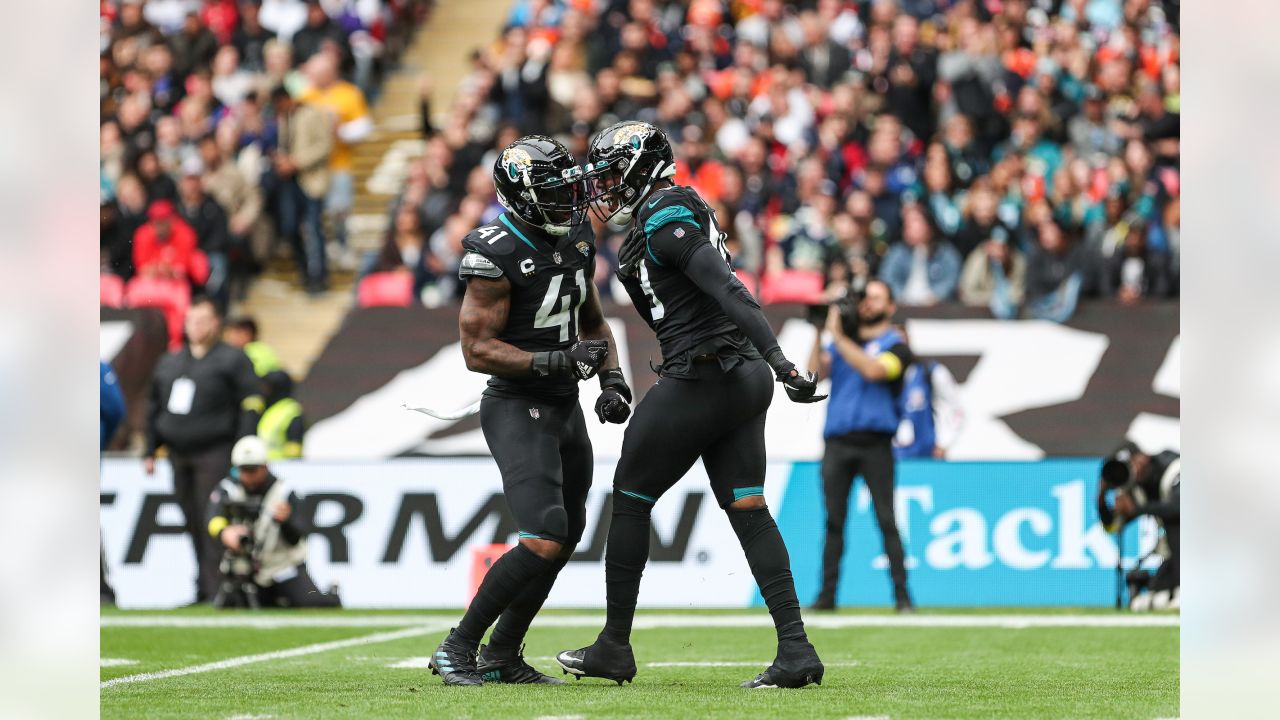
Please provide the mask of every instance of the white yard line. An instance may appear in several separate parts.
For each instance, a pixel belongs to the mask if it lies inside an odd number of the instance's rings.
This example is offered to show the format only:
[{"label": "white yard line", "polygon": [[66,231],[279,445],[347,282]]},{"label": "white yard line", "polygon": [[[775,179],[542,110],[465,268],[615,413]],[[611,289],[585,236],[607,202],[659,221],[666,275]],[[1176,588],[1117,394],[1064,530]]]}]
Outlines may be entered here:
[{"label": "white yard line", "polygon": [[233,668],[258,662],[299,657],[349,647],[387,642],[420,636],[439,631],[435,626],[418,626],[390,632],[378,633],[352,638],[309,645],[265,653],[235,657],[224,660],[192,666],[150,673],[145,673],[121,677],[101,682],[100,689],[105,689],[117,685],[137,683]]},{"label": "white yard line", "polygon": [[[1078,615],[1060,614],[1032,615],[928,615],[832,615],[808,614],[805,618],[806,626],[830,629],[866,627],[908,627],[1000,628],[1013,629],[1047,627],[1179,627],[1179,615],[1155,614]],[[263,629],[292,628],[418,627],[424,631],[447,629],[453,624],[450,618],[406,614],[384,615],[300,616],[258,616],[244,615],[193,617],[139,614],[101,617],[100,627],[243,628]],[[706,627],[772,627],[771,617],[763,610],[755,614],[709,615],[642,614],[635,617],[634,628],[639,629]],[[551,615],[540,616],[534,623],[539,627],[601,627],[605,616],[595,614]]]},{"label": "white yard line", "polygon": [[132,665],[137,664],[138,661],[130,659],[118,658],[100,658],[100,667],[114,667]]},{"label": "white yard line", "polygon": [[[704,667],[741,667],[764,668],[771,664],[771,659],[753,662],[733,661],[694,661],[682,662],[678,661],[664,662],[653,662],[645,663],[645,667],[655,668]],[[860,664],[856,661],[844,661],[840,662],[824,662],[824,667],[855,667]]]}]

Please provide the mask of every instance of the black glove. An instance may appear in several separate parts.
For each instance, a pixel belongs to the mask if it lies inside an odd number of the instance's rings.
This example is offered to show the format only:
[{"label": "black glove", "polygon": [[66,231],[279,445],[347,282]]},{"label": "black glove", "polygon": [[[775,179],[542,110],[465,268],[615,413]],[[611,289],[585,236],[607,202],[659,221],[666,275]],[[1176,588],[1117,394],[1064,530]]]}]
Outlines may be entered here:
[{"label": "black glove", "polygon": [[621,424],[627,420],[631,412],[629,404],[632,400],[632,394],[629,387],[626,383],[621,370],[617,368],[612,368],[600,372],[599,377],[602,391],[595,404],[595,411],[602,424],[606,422]]},{"label": "black glove", "polygon": [[811,372],[807,376],[799,374],[796,370],[795,365],[787,360],[780,349],[775,347],[765,354],[766,361],[775,371],[778,381],[782,383],[790,400],[799,403],[813,403],[826,399],[828,395],[815,395],[816,389],[816,382]]},{"label": "black glove", "polygon": [[532,369],[534,376],[541,377],[565,378],[572,377],[582,381],[593,377],[608,355],[609,345],[608,340],[586,340],[577,342],[567,351],[538,352],[533,354]]}]

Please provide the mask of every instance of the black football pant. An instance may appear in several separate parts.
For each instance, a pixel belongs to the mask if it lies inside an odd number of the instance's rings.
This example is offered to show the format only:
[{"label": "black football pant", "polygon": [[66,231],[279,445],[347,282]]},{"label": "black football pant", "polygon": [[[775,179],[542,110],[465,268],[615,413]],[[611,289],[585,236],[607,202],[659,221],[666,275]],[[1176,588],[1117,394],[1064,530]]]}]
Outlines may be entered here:
[{"label": "black football pant", "polygon": [[169,458],[173,472],[173,484],[175,497],[185,516],[187,533],[191,537],[198,568],[196,602],[210,602],[217,593],[221,580],[220,567],[223,551],[222,544],[210,536],[205,523],[210,496],[217,484],[229,474],[231,443],[216,443],[212,446],[192,451],[171,450]]},{"label": "black football pant", "polygon": [[490,647],[504,654],[517,651],[524,636],[585,529],[586,501],[592,479],[593,455],[584,417],[576,396],[557,400],[484,396],[480,409],[482,432],[502,475],[505,498],[522,538],[539,538],[563,544],[559,557],[547,561],[520,544],[502,556],[491,566],[455,632],[455,638],[473,648],[496,619]]},{"label": "black football pant", "polygon": [[614,490],[652,503],[678,482],[701,456],[717,502],[722,508],[749,495],[762,495],[765,469],[764,430],[767,410],[773,397],[774,374],[762,360],[746,361],[724,374],[715,363],[695,363],[700,375],[697,380],[661,377],[638,404],[628,424],[614,480]]},{"label": "black football pant", "polygon": [[764,495],[765,455],[764,435],[766,414],[774,393],[774,372],[761,360],[747,360],[726,372],[716,363],[695,363],[698,379],[660,378],[639,403],[628,425],[614,480],[614,506],[606,553],[607,621],[601,637],[615,643],[629,643],[642,573],[648,559],[652,508],[658,498],[678,482],[700,457],[703,461],[716,501],[724,509],[773,618],[779,641],[806,641],[786,547],[768,508],[734,509],[729,505],[744,498]]},{"label": "black football pant", "polygon": [[826,515],[826,531],[823,555],[823,576],[819,600],[834,602],[839,582],[840,564],[844,551],[845,527],[850,493],[856,476],[861,475],[866,482],[883,541],[883,548],[888,560],[896,597],[905,596],[907,581],[903,548],[894,514],[895,463],[890,436],[875,439],[843,436],[828,438],[821,467]]}]

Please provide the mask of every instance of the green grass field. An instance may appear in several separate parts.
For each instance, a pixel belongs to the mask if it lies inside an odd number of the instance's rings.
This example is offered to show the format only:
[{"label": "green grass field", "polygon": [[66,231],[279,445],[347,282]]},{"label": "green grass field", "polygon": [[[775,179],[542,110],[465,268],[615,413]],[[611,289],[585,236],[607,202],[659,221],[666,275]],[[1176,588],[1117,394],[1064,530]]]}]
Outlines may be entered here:
[{"label": "green grass field", "polygon": [[[101,634],[101,713],[103,718],[273,718],[497,718],[513,720],[544,718],[864,718],[1166,718],[1178,716],[1178,630],[1176,616],[1134,616],[1095,612],[1023,611],[920,613],[901,625],[897,616],[871,612],[809,615],[811,638],[827,665],[824,685],[797,690],[742,690],[736,685],[760,671],[772,658],[774,642],[765,611],[642,613],[633,639],[640,671],[633,685],[620,686],[600,680],[569,681],[566,686],[446,688],[425,669],[425,661],[458,613],[348,611],[328,612],[225,612],[197,609],[162,613],[104,610]],[[552,657],[557,651],[589,644],[602,622],[599,613],[545,612],[530,631],[526,655],[538,669],[560,675]],[[1135,620],[1153,625],[1096,626]]]}]

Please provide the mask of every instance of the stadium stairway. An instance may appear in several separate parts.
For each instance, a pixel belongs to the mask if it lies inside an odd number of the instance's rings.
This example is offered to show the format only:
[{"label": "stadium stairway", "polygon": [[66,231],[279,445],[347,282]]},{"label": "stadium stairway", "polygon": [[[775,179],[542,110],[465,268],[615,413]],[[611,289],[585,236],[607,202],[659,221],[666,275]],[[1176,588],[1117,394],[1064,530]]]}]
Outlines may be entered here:
[{"label": "stadium stairway", "polygon": [[[424,146],[420,128],[419,89],[425,73],[431,80],[431,107],[438,119],[452,106],[457,84],[469,70],[469,53],[494,41],[510,9],[510,0],[438,0],[429,20],[418,30],[402,58],[400,66],[386,78],[374,108],[375,134],[355,148],[355,195],[353,211],[347,223],[349,244],[356,263],[362,254],[380,248],[386,230],[388,205],[400,191],[408,162],[421,155]],[[331,263],[331,290],[317,297],[308,297],[299,284],[293,259],[281,246],[267,269],[255,282],[245,300],[233,307],[232,314],[250,314],[258,320],[263,340],[275,349],[282,363],[295,379],[302,379],[354,303],[355,266]]]}]

